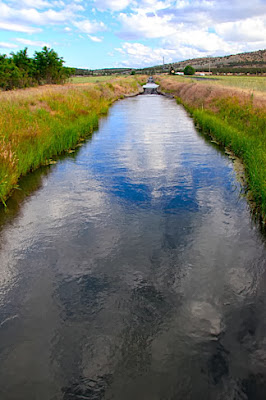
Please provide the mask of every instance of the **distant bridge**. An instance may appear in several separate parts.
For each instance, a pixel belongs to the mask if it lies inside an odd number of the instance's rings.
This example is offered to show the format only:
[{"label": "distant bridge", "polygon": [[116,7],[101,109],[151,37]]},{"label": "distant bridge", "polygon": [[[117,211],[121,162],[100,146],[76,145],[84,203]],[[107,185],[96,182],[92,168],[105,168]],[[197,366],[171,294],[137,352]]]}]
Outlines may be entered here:
[{"label": "distant bridge", "polygon": [[157,94],[157,90],[159,86],[160,85],[155,84],[153,78],[154,77],[149,77],[149,78],[146,84],[144,86],[143,84],[144,93],[147,94]]}]

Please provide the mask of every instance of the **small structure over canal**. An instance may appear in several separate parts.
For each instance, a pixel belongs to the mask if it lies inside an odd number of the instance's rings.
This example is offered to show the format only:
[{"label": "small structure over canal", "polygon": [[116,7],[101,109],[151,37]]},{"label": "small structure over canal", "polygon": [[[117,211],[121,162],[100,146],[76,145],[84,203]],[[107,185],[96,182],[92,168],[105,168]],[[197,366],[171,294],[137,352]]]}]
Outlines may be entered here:
[{"label": "small structure over canal", "polygon": [[151,75],[148,79],[147,83],[144,86],[143,84],[144,94],[158,94],[157,90],[159,86],[160,85],[155,84],[155,83],[152,76]]}]

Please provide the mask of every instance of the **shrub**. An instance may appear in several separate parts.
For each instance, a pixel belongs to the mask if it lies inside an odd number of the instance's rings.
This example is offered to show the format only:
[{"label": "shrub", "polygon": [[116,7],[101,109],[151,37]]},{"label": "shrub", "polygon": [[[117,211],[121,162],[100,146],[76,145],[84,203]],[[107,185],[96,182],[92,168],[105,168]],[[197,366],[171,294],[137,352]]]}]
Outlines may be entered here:
[{"label": "shrub", "polygon": [[195,70],[192,66],[188,65],[187,65],[184,70],[184,74],[187,75],[193,75],[195,74]]}]

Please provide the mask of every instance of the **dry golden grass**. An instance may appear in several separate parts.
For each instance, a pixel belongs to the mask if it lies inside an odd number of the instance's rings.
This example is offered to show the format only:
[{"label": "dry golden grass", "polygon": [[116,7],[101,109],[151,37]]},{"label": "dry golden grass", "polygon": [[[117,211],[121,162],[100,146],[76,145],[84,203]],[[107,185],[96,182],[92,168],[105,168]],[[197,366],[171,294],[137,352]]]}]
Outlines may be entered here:
[{"label": "dry golden grass", "polygon": [[247,90],[235,87],[224,87],[220,85],[216,85],[215,82],[210,81],[202,83],[201,81],[194,81],[178,77],[166,76],[160,76],[160,75],[155,78],[162,86],[166,90],[181,98],[187,103],[192,106],[203,106],[207,108],[211,107],[214,99],[219,98],[237,97],[241,103],[246,104],[244,103],[252,101],[254,107],[263,109],[266,108],[266,93],[255,92],[251,93]]}]

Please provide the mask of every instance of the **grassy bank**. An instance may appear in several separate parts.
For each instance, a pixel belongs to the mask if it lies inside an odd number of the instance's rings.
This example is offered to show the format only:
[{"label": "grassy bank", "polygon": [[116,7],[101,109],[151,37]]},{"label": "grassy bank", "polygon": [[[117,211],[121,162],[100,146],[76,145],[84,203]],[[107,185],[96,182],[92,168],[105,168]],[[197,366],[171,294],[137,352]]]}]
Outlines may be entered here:
[{"label": "grassy bank", "polygon": [[198,125],[208,134],[226,148],[231,150],[235,155],[241,159],[245,167],[247,187],[249,190],[255,203],[255,210],[265,223],[266,221],[266,97],[255,93],[250,94],[245,92],[204,83],[186,82],[180,79],[176,80],[175,77],[158,77],[162,90],[173,94],[190,112]]},{"label": "grassy bank", "polygon": [[82,138],[87,136],[97,127],[99,117],[107,113],[109,106],[116,100],[130,94],[139,93],[138,85],[135,78],[129,77],[116,79],[107,82],[89,83],[80,85],[76,84],[71,84],[59,86],[48,86],[0,93],[0,202],[4,203],[11,192],[17,185],[20,177],[42,165],[49,163],[50,158],[75,146]]}]

